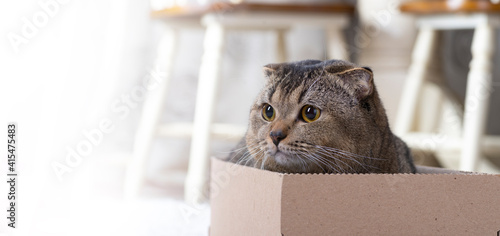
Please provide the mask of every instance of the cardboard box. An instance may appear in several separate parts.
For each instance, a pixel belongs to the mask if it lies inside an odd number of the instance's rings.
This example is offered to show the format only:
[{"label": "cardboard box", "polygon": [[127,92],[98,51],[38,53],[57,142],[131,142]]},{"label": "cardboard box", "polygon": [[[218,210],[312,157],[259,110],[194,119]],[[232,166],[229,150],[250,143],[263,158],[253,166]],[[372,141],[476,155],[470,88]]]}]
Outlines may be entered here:
[{"label": "cardboard box", "polygon": [[310,235],[491,235],[500,235],[500,175],[494,175],[446,170],[437,168],[418,167],[419,174],[285,174],[261,170],[212,159],[211,182],[211,217],[210,236],[230,235],[275,236]]}]

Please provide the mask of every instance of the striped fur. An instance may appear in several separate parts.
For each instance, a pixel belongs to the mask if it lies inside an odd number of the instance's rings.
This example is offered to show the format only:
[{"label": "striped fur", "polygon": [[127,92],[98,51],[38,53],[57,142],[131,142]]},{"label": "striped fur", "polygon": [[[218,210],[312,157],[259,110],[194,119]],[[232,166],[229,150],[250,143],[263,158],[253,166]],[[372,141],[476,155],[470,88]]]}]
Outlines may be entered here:
[{"label": "striped fur", "polygon": [[[321,61],[313,60],[267,65],[264,70],[267,81],[251,108],[249,125],[246,136],[227,159],[233,162],[267,170],[288,173],[414,173],[415,169],[410,151],[404,142],[391,132],[386,115],[375,86],[371,69],[340,60]],[[308,123],[301,119],[301,109],[308,104],[317,107],[321,112],[318,120]],[[272,121],[268,121],[262,117],[263,104],[270,104],[276,112],[276,118]],[[271,137],[271,132],[283,134],[284,138],[276,146]]]}]

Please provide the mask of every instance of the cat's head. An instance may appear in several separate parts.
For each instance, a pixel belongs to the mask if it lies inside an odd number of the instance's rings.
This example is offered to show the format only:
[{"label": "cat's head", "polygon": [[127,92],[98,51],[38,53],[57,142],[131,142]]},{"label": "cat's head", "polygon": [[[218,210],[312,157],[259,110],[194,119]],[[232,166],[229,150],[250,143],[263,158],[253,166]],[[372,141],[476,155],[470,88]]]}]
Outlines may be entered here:
[{"label": "cat's head", "polygon": [[372,145],[377,145],[376,135],[381,135],[379,131],[387,128],[387,119],[377,94],[373,81],[373,75],[371,69],[364,67],[360,67],[348,62],[337,60],[324,61],[308,60],[299,62],[265,65],[264,70],[267,82],[264,88],[260,93],[251,109],[249,126],[246,137],[246,145],[256,167],[275,171],[293,173],[306,173],[373,172],[380,160],[374,157]]}]

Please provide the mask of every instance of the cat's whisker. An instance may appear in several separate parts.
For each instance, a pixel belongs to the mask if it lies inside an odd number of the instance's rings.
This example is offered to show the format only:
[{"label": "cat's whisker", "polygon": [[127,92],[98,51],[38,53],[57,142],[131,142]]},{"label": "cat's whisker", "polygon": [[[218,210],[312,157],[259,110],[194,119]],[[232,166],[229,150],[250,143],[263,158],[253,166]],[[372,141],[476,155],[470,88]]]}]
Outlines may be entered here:
[{"label": "cat's whisker", "polygon": [[253,157],[249,152],[246,156],[242,157],[240,161],[239,160],[239,164],[246,166],[248,166],[248,164],[251,160],[252,162]]},{"label": "cat's whisker", "polygon": [[[257,145],[250,145],[252,146],[247,146],[237,149],[234,152],[233,156],[234,157],[230,158],[229,162],[233,162],[233,159],[236,157],[240,156],[241,153],[240,161],[239,159],[235,164],[239,164],[240,163],[242,159],[244,159],[246,155],[248,155],[253,151],[254,151],[256,147],[257,149]],[[243,151],[243,155],[242,153]]]},{"label": "cat's whisker", "polygon": [[334,154],[337,154],[335,153],[330,153],[324,150],[320,149],[318,149],[318,152],[324,156],[328,158],[330,158],[334,159],[336,166],[337,166],[341,169],[342,169],[342,173],[346,173],[348,172],[344,169],[340,167],[341,166],[337,163],[335,162],[340,162],[344,164],[344,165],[350,169],[351,169],[352,172],[359,173],[359,172],[350,165],[347,163],[343,161],[339,158],[336,158],[340,156]]},{"label": "cat's whisker", "polygon": [[321,165],[321,164],[330,169],[332,169],[338,172],[337,168],[336,168],[330,163],[325,160],[319,156],[314,154],[315,153],[308,152],[310,158],[318,163],[318,167],[319,165],[325,173],[328,172],[328,171],[324,169]]},{"label": "cat's whisker", "polygon": [[310,160],[315,164],[322,169],[323,173],[327,173],[327,172],[323,167],[321,164],[322,164],[328,167],[329,166],[331,166],[327,163],[325,163],[321,160],[316,157],[311,153],[306,150],[307,153],[301,152],[307,155],[305,156],[309,157],[307,158]]},{"label": "cat's whisker", "polygon": [[[247,148],[243,149],[239,151],[234,153],[232,157],[228,160],[228,162],[238,164],[239,161],[240,163],[241,158],[248,154],[249,152]],[[235,157],[240,157],[240,160],[239,160],[235,162],[234,163],[234,158],[237,158]]]},{"label": "cat's whisker", "polygon": [[[323,164],[338,173],[343,173],[345,170],[335,162],[330,161],[320,155],[316,153],[313,153],[306,148],[304,147],[303,149],[307,151],[309,153],[314,156],[318,159],[322,161]],[[338,168],[334,168],[333,166],[334,165]],[[335,157],[334,160],[336,159]],[[311,146],[313,146],[312,144]],[[340,169],[342,170],[339,170]]]},{"label": "cat's whisker", "polygon": [[296,157],[300,159],[303,164],[303,171],[306,172],[307,172],[308,168],[308,164],[306,160],[301,157],[297,154],[294,155],[298,156]]},{"label": "cat's whisker", "polygon": [[311,154],[310,155],[309,153],[308,158],[319,167],[321,168],[323,173],[327,173],[328,171],[324,169],[322,165],[321,164],[325,165],[327,167],[331,167],[331,165],[327,163],[325,163],[320,159]]},{"label": "cat's whisker", "polygon": [[[256,148],[251,152],[249,152],[247,156],[244,158],[246,158],[245,165],[248,165],[249,162],[255,161],[257,161],[256,158],[257,157],[263,153],[263,151],[259,149],[261,148]],[[253,155],[252,152],[255,152]],[[254,164],[255,166],[256,162]]]},{"label": "cat's whisker", "polygon": [[[386,159],[375,158],[364,156],[352,153],[347,151],[329,147],[321,146],[316,146],[316,147],[328,152],[331,152],[339,154],[352,160],[357,161],[355,158],[360,158],[374,160],[384,160]],[[368,165],[369,166],[375,168],[377,168],[376,167]]]},{"label": "cat's whisker", "polygon": [[[317,150],[318,156],[319,156],[326,161],[335,164],[335,166],[339,168],[340,169],[339,173],[344,173],[348,172],[337,162],[340,162],[349,168],[353,171],[355,172],[357,171],[348,164],[338,158],[335,157],[335,156],[321,150]],[[333,159],[333,161],[328,161],[327,157]]]},{"label": "cat's whisker", "polygon": [[247,147],[248,146],[244,146],[244,147],[233,149],[229,151],[218,151],[215,153],[224,154],[232,154],[238,152],[239,152],[246,149]]},{"label": "cat's whisker", "polygon": [[[246,163],[243,165],[248,165],[248,161],[249,163],[253,158],[252,154],[250,154],[256,150],[260,149],[261,148],[257,145],[247,146],[245,153],[243,153],[239,159],[235,164],[239,164]],[[233,158],[237,156],[236,154]]]},{"label": "cat's whisker", "polygon": [[[263,164],[264,162],[265,164],[265,160],[262,160],[266,157],[265,153],[266,152],[259,147],[254,150],[259,150],[253,154],[252,153],[246,162],[245,165],[249,165],[247,164],[251,161],[254,161],[253,166],[253,167],[258,168],[259,163]],[[262,158],[258,158],[258,157],[262,155]]]},{"label": "cat's whisker", "polygon": [[321,147],[327,150],[329,150],[339,152],[345,154],[350,155],[367,159],[376,160],[383,160],[385,161],[386,159],[372,157],[366,156],[361,155],[353,153],[348,151],[335,148],[323,146],[318,146],[316,147]]},{"label": "cat's whisker", "polygon": [[330,154],[332,157],[335,153],[337,157],[342,158],[343,158],[354,161],[355,162],[360,166],[364,168],[366,171],[370,172],[370,171],[367,167],[374,169],[380,169],[376,167],[365,163],[362,163],[355,159],[354,157],[350,156],[337,152],[331,152],[331,153],[327,151],[327,150],[320,146],[317,146],[321,149],[327,153],[324,154]]},{"label": "cat's whisker", "polygon": [[293,153],[290,153],[291,156],[296,159],[300,161],[301,168],[303,172],[305,172],[305,168],[304,161],[300,156],[295,153],[291,152]]},{"label": "cat's whisker", "polygon": [[[324,158],[319,155],[317,155],[304,148],[302,149],[304,150],[308,153],[311,158],[316,160],[327,167],[330,167],[328,168],[332,169],[338,173],[340,173],[341,172],[337,169],[338,168],[341,169],[339,165],[338,167],[338,164],[329,162]],[[333,164],[337,167],[336,169],[335,167],[331,164]],[[321,168],[326,172],[328,172],[324,170],[324,168]]]},{"label": "cat's whisker", "polygon": [[269,156],[268,155],[264,155],[263,160],[261,164],[261,168],[260,169],[264,170],[265,163],[267,160]]}]

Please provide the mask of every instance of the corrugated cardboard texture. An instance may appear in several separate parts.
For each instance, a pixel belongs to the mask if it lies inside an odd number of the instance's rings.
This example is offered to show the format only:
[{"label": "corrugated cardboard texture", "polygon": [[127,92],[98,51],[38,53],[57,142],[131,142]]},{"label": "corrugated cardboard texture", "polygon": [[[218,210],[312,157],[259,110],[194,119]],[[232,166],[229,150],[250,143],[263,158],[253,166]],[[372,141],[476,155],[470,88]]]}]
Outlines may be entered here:
[{"label": "corrugated cardboard texture", "polygon": [[276,235],[282,236],[280,232],[281,198],[282,174],[275,173],[223,162],[219,160],[212,158],[211,183],[211,204],[211,218],[210,235],[245,236],[267,235],[271,236]]},{"label": "corrugated cardboard texture", "polygon": [[[419,173],[442,173],[438,174],[375,174],[309,175],[281,174],[232,164],[212,159],[212,184],[221,182],[219,190],[212,191],[211,209],[212,208],[211,236],[230,235],[282,235],[286,236],[301,235],[496,235],[500,228],[500,176],[453,171],[436,168],[418,167]],[[230,179],[226,182],[215,179]]]},{"label": "corrugated cardboard texture", "polygon": [[500,228],[500,176],[486,175],[440,174],[429,175],[425,174],[401,174],[395,175],[367,174],[365,175],[284,175],[282,191],[282,231],[285,236],[300,235],[495,235]]}]

